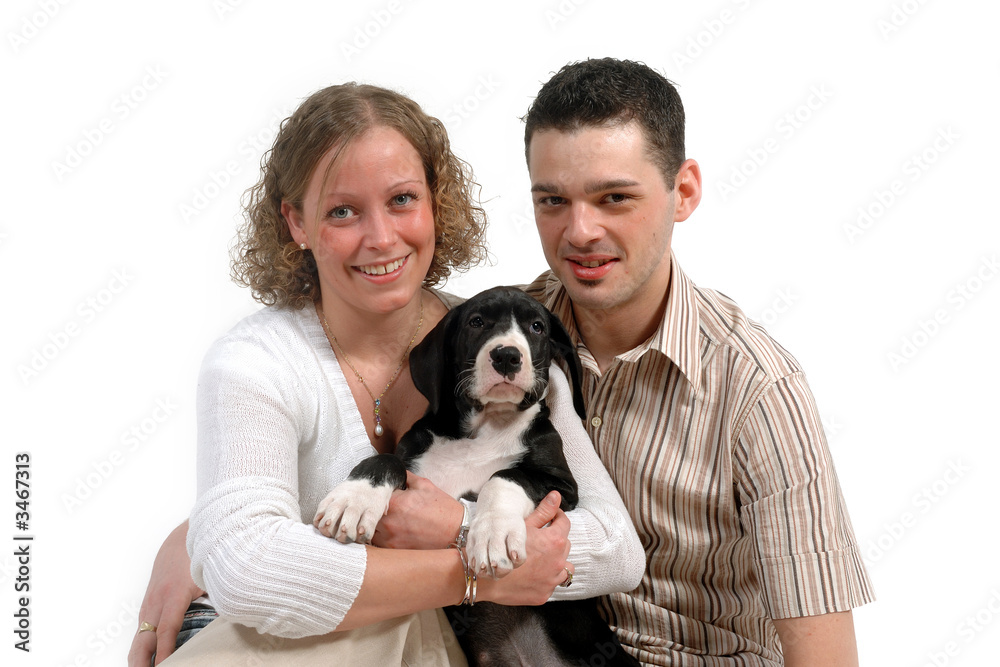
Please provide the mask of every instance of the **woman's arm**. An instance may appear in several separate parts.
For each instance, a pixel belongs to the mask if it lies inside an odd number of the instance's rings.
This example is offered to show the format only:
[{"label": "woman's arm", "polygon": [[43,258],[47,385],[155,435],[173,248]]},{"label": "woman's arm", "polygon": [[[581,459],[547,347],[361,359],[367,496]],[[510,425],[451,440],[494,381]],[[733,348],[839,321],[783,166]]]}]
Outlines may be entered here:
[{"label": "woman's arm", "polygon": [[[350,610],[338,630],[352,629],[377,621],[426,609],[458,604],[462,601],[465,591],[465,572],[457,549],[433,550],[403,550],[368,547],[368,569],[354,607]],[[560,500],[558,492],[551,492],[526,519],[528,556],[524,564],[499,581],[486,576],[478,579],[477,600],[510,605],[536,605],[544,603],[556,587],[566,579],[566,568],[573,572],[573,565],[566,560],[571,546],[566,538],[570,528],[569,519],[559,508]]]},{"label": "woman's arm", "polygon": [[188,525],[186,521],[171,532],[162,545],[154,561],[150,581],[140,608],[138,621],[148,623],[157,628],[155,632],[139,632],[134,636],[128,657],[128,666],[133,667],[148,667],[155,652],[157,665],[173,653],[177,635],[188,607],[193,600],[203,595],[204,591],[193,582],[190,571],[190,560],[185,547]]},{"label": "woman's arm", "polygon": [[[304,523],[299,499],[301,475],[316,475],[316,470],[300,470],[300,444],[309,439],[314,450],[323,449],[336,465],[345,455],[340,415],[323,413],[315,391],[303,391],[303,386],[316,387],[319,379],[301,370],[304,350],[297,349],[295,337],[282,330],[283,320],[274,319],[233,331],[214,345],[206,356],[198,382],[198,497],[191,515],[187,541],[195,584],[205,589],[220,615],[267,633],[290,637],[324,634],[335,629],[353,603],[364,576],[366,556],[363,546],[335,544]],[[322,420],[329,433],[326,440],[319,440],[307,430]]]},{"label": "woman's arm", "polygon": [[550,409],[550,419],[562,437],[565,456],[579,487],[579,500],[577,508],[568,513],[572,526],[568,537],[572,545],[568,560],[577,568],[572,587],[556,589],[553,599],[579,599],[632,590],[640,584],[646,565],[645,554],[631,519],[617,489],[596,453],[591,440],[573,406],[571,390],[567,378],[560,368],[554,364],[550,369],[550,380],[546,402]]}]

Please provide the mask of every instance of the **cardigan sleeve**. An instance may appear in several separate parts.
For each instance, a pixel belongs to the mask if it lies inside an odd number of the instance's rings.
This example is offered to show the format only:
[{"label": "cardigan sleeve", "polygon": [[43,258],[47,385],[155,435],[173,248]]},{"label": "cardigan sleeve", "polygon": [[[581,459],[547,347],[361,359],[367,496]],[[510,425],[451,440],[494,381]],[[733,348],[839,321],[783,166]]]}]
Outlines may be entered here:
[{"label": "cardigan sleeve", "polygon": [[644,551],[632,521],[614,484],[596,453],[595,449],[574,408],[568,380],[560,368],[554,363],[550,370],[549,392],[546,401],[550,409],[550,419],[562,437],[565,456],[579,487],[579,502],[577,508],[567,513],[571,523],[569,538],[571,543],[569,561],[574,564],[575,572],[572,588],[556,588],[552,599],[579,599],[632,590],[641,582],[646,563]]},{"label": "cardigan sleeve", "polygon": [[194,581],[206,590],[220,614],[263,632],[289,638],[332,632],[344,618],[360,588],[366,564],[366,551],[362,545],[344,545],[323,536],[300,513],[298,468],[302,425],[317,422],[319,410],[296,376],[293,361],[251,333],[228,334],[211,348],[203,363],[198,386],[198,498],[190,520],[188,543]]}]

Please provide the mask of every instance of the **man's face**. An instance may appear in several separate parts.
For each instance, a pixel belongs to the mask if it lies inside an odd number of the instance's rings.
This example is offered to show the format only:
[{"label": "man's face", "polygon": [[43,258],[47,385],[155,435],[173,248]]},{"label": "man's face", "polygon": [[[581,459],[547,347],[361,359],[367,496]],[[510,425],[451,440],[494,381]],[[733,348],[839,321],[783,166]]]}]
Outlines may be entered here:
[{"label": "man's face", "polygon": [[646,153],[646,141],[641,129],[635,122],[609,127],[588,127],[570,132],[547,130],[536,132],[530,141],[528,165],[536,223],[546,259],[567,290],[576,308],[603,310],[633,306],[658,308],[669,282],[671,236],[676,212],[675,190],[666,186],[663,174]]}]

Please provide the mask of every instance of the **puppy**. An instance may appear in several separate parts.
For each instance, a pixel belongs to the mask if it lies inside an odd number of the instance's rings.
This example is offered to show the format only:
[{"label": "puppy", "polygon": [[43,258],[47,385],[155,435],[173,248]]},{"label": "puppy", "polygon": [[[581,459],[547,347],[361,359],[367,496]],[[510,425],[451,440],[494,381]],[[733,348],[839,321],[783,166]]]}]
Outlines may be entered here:
[{"label": "puppy", "polygon": [[[410,371],[416,387],[430,402],[425,415],[402,437],[394,455],[378,455],[361,462],[320,504],[314,523],[325,534],[344,542],[369,542],[379,520],[387,511],[392,491],[405,487],[407,469],[427,478],[453,497],[477,501],[477,510],[469,527],[466,552],[472,571],[502,577],[524,561],[526,533],[524,520],[551,489],[560,491],[563,511],[577,505],[577,486],[564,457],[561,438],[550,421],[545,401],[550,363],[560,357],[568,367],[576,413],[585,417],[580,386],[581,365],[566,331],[558,319],[536,301],[517,288],[502,287],[484,291],[454,309],[410,353]],[[595,601],[551,602],[539,607],[505,607],[484,602],[445,610],[471,665],[589,665],[598,655],[605,665],[639,665],[621,648],[607,624],[598,616]]]}]

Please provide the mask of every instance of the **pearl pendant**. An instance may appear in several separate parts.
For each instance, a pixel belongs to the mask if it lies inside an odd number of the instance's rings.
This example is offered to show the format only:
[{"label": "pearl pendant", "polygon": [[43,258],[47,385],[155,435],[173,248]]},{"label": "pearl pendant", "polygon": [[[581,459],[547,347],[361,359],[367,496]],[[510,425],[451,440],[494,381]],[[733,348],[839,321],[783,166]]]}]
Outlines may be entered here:
[{"label": "pearl pendant", "polygon": [[374,430],[374,434],[378,437],[382,436],[384,431],[382,425],[380,424],[376,424]]}]

